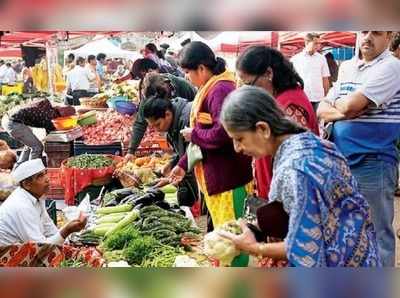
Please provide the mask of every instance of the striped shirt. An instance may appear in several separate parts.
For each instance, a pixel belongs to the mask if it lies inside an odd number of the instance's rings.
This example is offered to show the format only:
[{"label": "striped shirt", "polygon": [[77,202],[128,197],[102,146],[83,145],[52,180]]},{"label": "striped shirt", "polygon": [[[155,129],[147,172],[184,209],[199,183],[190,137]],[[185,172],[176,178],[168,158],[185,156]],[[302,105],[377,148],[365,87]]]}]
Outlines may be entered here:
[{"label": "striped shirt", "polygon": [[345,62],[340,67],[338,80],[336,84],[332,87],[327,96],[327,100],[334,101],[347,96],[354,92],[360,92],[369,99],[372,104],[368,106],[366,112],[357,118],[335,122],[333,129],[333,140],[341,152],[345,155],[348,160],[350,165],[355,165],[368,155],[374,155],[388,161],[397,163],[398,157],[395,145],[396,140],[400,138],[400,60],[397,59],[387,50],[373,60],[367,63],[361,60],[355,58]]}]

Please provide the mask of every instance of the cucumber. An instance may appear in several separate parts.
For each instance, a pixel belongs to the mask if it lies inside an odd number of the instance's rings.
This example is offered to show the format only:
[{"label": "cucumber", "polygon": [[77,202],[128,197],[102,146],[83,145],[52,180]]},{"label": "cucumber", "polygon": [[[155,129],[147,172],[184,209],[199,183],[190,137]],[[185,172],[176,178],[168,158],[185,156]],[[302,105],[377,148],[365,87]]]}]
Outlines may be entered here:
[{"label": "cucumber", "polygon": [[136,210],[132,210],[132,211],[128,213],[125,217],[112,228],[107,232],[106,231],[105,237],[107,237],[115,232],[123,229],[130,224],[132,224],[139,216],[139,212]]},{"label": "cucumber", "polygon": [[128,213],[122,213],[120,214],[111,214],[103,217],[97,220],[96,219],[96,224],[111,223],[117,223],[123,219],[127,214]]},{"label": "cucumber", "polygon": [[131,204],[124,204],[122,205],[115,206],[111,207],[103,207],[96,210],[96,214],[109,214],[123,212],[128,212],[132,210],[133,209],[133,205]]},{"label": "cucumber", "polygon": [[97,226],[92,229],[93,233],[98,236],[105,236],[107,232],[116,226],[116,224],[103,224],[98,226]]}]

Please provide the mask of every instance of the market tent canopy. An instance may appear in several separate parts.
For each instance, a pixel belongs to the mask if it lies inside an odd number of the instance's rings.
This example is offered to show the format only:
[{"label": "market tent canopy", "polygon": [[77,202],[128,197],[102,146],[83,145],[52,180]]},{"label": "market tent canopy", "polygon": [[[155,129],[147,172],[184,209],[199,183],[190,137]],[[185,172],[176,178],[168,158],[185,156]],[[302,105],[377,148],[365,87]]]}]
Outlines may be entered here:
[{"label": "market tent canopy", "polygon": [[277,46],[278,39],[278,35],[276,33],[269,31],[238,31],[234,32],[224,32],[220,34],[213,39],[208,42],[214,50],[217,51],[227,53],[239,53],[248,47],[254,45]]},{"label": "market tent canopy", "polygon": [[[321,34],[320,39],[322,47],[330,47],[334,48],[343,47],[355,47],[356,41],[356,33],[348,31],[341,32],[335,31],[331,31],[327,32],[316,32]],[[291,56],[302,50],[304,47],[304,40],[305,32],[281,32],[279,39],[280,46],[280,50],[287,56]]]},{"label": "market tent canopy", "polygon": [[237,31],[213,32],[213,34],[204,35],[204,37],[196,32],[188,32],[178,39],[167,40],[163,40],[159,43],[165,42],[169,44],[171,49],[180,49],[182,41],[189,39],[192,41],[201,41],[209,45],[215,52],[230,53],[240,53],[249,46],[254,45],[263,45],[276,47],[278,43],[278,35],[276,32],[268,31]]},{"label": "market tent canopy", "polygon": [[21,51],[21,49],[17,48],[0,48],[0,58],[20,58],[22,56]]},{"label": "market tent canopy", "polygon": [[68,54],[73,53],[76,57],[79,56],[86,57],[89,55],[96,55],[100,53],[103,53],[107,55],[107,58],[123,58],[128,59],[135,60],[143,57],[140,53],[132,51],[124,50],[113,44],[110,40],[104,38],[86,44],[78,49],[74,50],[65,51],[64,54],[65,58]]}]

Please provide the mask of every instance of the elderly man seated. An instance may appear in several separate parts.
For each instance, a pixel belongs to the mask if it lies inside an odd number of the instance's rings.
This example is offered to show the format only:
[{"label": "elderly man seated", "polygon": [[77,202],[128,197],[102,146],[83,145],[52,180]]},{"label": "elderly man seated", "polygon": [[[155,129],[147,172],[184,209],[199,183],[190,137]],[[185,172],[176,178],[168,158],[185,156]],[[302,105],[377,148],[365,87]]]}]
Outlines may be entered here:
[{"label": "elderly man seated", "polygon": [[70,222],[59,231],[50,218],[45,207],[44,194],[48,191],[49,185],[49,180],[47,176],[46,169],[41,159],[33,159],[20,164],[12,173],[14,180],[19,183],[19,187],[13,191],[4,203],[0,207],[0,246],[3,246],[32,241],[40,243],[63,244],[64,241],[71,233],[80,231],[84,228],[87,222],[87,218],[82,213],[78,219]]}]

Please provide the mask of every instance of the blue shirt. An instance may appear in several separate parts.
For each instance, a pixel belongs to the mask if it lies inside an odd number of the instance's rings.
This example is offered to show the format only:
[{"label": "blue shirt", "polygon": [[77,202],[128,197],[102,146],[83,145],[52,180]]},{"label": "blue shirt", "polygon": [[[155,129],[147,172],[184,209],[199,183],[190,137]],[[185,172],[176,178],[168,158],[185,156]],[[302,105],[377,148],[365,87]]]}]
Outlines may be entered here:
[{"label": "blue shirt", "polygon": [[96,69],[97,72],[101,79],[104,79],[104,75],[105,71],[104,70],[104,66],[99,62],[97,62]]},{"label": "blue shirt", "polygon": [[366,63],[356,58],[345,62],[340,67],[338,80],[334,87],[332,87],[327,96],[327,99],[333,101],[346,96],[356,91],[360,92],[372,102],[364,114],[354,119],[338,121],[334,123],[332,134],[333,141],[348,161],[350,166],[358,165],[367,155],[374,155],[379,158],[395,164],[398,162],[398,153],[396,147],[396,142],[400,137],[400,61],[392,55],[389,51],[385,51],[371,62]]}]

